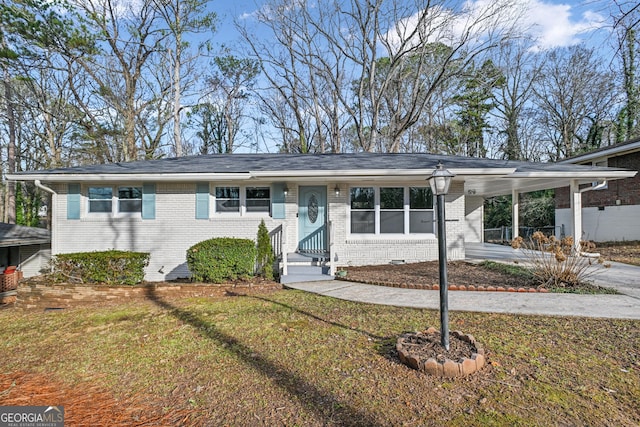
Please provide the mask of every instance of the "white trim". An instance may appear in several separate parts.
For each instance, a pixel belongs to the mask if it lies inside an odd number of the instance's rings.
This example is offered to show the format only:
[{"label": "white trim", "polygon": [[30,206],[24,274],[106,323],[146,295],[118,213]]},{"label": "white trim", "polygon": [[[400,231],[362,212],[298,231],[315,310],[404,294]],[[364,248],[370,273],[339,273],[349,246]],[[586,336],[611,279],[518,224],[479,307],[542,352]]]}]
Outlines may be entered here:
[{"label": "white trim", "polygon": [[602,157],[610,157],[619,156],[631,152],[635,151],[640,150],[640,141],[636,141],[636,142],[598,151],[581,155],[560,161],[557,163],[566,164],[576,164],[581,162],[590,160]]}]

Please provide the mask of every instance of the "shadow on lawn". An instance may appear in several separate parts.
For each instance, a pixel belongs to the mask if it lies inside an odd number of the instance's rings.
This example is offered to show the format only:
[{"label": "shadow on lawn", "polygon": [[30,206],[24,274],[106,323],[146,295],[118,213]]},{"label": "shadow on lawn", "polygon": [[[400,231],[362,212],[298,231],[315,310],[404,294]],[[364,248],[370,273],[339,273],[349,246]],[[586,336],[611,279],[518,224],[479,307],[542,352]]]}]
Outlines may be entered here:
[{"label": "shadow on lawn", "polygon": [[239,359],[272,380],[279,387],[287,392],[296,400],[327,422],[343,425],[357,425],[376,426],[380,424],[367,414],[352,407],[335,397],[320,390],[297,375],[287,372],[284,368],[254,351],[233,337],[217,329],[214,324],[208,322],[197,314],[173,305],[159,296],[151,286],[146,289],[146,297],[158,306],[168,311],[171,315],[195,328],[202,336],[227,346],[235,352]]},{"label": "shadow on lawn", "polygon": [[325,319],[307,311],[302,310],[293,306],[278,301],[263,297],[252,295],[246,295],[227,292],[228,295],[233,296],[247,297],[274,304],[296,312],[303,315],[314,319],[332,326],[335,326],[342,329],[352,330],[362,334],[372,339],[380,341],[389,339],[389,337],[384,337],[373,334],[367,331]]}]

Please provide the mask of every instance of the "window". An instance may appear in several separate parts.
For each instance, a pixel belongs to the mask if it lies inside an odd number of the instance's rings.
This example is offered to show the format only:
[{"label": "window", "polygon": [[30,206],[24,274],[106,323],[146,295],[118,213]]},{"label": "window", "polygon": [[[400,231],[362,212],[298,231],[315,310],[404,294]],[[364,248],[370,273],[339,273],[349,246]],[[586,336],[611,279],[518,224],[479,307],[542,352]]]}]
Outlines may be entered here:
[{"label": "window", "polygon": [[412,187],[409,189],[410,197],[409,210],[410,208],[409,231],[411,233],[433,233],[433,222],[434,218],[433,207],[433,196],[430,188],[424,187]]},{"label": "window", "polygon": [[380,233],[404,233],[404,188],[380,188]]},{"label": "window", "polygon": [[216,212],[240,212],[240,187],[216,187]]},{"label": "window", "polygon": [[246,212],[270,212],[270,187],[246,187]]},{"label": "window", "polygon": [[351,204],[350,221],[352,234],[425,234],[434,232],[433,218],[434,218],[432,193],[429,187],[353,187],[350,191]]},{"label": "window", "polygon": [[113,191],[112,187],[89,187],[88,191],[89,209],[89,213],[112,213],[112,203]]},{"label": "window", "polygon": [[355,187],[351,189],[351,233],[362,234],[371,234],[375,233],[375,192],[373,187]]},{"label": "window", "polygon": [[133,213],[142,212],[142,187],[118,187],[118,212],[123,213]]}]

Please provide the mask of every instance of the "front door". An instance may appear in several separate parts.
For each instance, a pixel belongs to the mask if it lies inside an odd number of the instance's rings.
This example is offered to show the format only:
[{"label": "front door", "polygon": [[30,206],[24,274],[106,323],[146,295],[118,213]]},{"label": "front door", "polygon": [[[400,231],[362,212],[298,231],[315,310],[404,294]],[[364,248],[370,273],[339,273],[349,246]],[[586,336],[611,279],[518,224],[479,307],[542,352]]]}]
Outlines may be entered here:
[{"label": "front door", "polygon": [[299,209],[298,213],[299,221],[299,243],[298,248],[299,252],[304,253],[318,254],[325,253],[327,248],[326,223],[326,187],[318,186],[301,186],[299,189]]}]

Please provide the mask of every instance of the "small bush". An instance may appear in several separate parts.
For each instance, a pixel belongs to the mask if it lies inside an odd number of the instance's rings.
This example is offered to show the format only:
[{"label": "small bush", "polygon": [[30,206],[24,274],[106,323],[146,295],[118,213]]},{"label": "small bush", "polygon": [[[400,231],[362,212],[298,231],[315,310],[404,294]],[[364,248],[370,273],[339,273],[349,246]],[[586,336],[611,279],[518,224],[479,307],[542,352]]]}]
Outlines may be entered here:
[{"label": "small bush", "polygon": [[219,283],[240,278],[246,278],[253,275],[256,259],[256,245],[253,240],[232,238],[214,238],[195,244],[187,250],[187,264],[194,280],[204,282]]},{"label": "small bush", "polygon": [[143,281],[144,277],[144,269],[149,263],[149,253],[109,250],[111,251],[74,253],[56,255],[53,259],[53,275],[55,280],[60,282],[93,283],[100,283],[108,285],[134,285]]},{"label": "small bush", "polygon": [[[594,272],[594,258],[582,256],[575,250],[573,237],[566,237],[560,240],[552,236],[548,237],[538,231],[533,234],[528,244],[520,237],[513,240],[511,246],[516,249],[522,248],[525,256],[532,265],[534,275],[541,281],[543,286],[551,286],[555,288],[573,287],[585,283]],[[594,243],[581,241],[580,244],[582,252],[592,251],[595,247]],[[601,259],[595,261],[601,263]]]},{"label": "small bush", "polygon": [[268,280],[272,280],[274,277],[274,267],[273,269],[274,259],[273,250],[271,244],[271,240],[266,226],[263,219],[258,227],[257,242],[257,273]]}]

